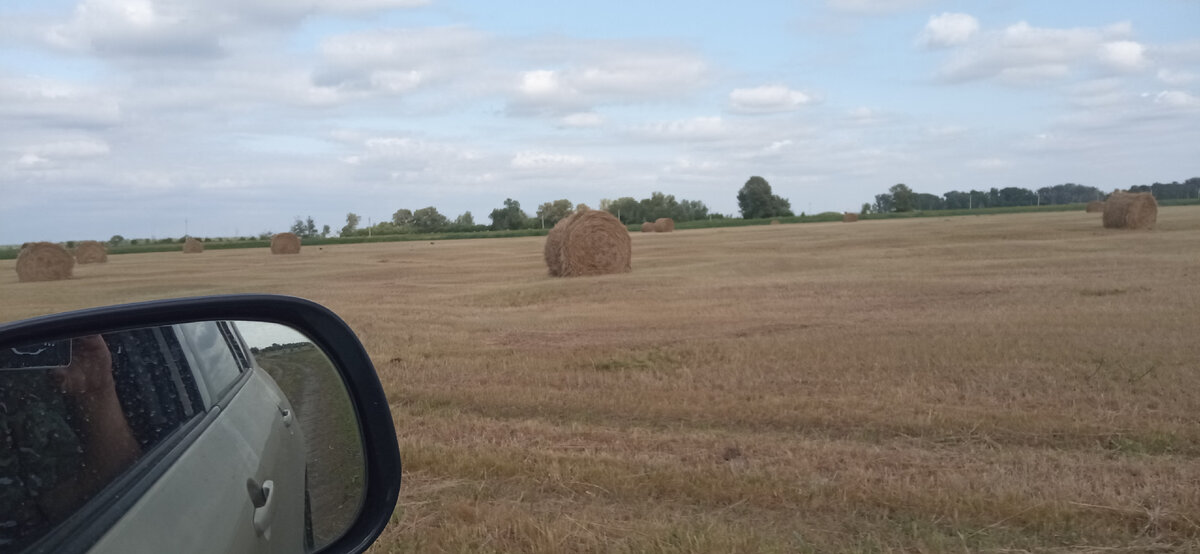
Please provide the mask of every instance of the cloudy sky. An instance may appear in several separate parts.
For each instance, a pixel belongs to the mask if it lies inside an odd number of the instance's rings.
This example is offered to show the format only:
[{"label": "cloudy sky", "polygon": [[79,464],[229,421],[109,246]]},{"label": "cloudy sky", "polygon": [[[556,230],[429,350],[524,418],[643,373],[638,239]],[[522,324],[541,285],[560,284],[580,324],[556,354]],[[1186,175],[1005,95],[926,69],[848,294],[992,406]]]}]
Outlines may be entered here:
[{"label": "cloudy sky", "polygon": [[532,213],[539,203],[560,198],[596,205],[600,199],[663,192],[706,202],[714,212],[736,214],[736,190],[752,175],[761,175],[799,211],[853,210],[898,181],[924,192],[1010,186],[1033,188],[1067,182],[1110,188],[1200,176],[1200,2],[1193,0],[1088,1],[992,0],[981,2],[869,0],[703,2],[676,0],[625,2],[402,0],[5,0],[0,12],[0,243],[110,237],[220,236],[285,230],[298,215],[338,229],[349,211],[380,222],[399,208],[434,206],[451,218],[470,210],[478,223],[510,196]]}]

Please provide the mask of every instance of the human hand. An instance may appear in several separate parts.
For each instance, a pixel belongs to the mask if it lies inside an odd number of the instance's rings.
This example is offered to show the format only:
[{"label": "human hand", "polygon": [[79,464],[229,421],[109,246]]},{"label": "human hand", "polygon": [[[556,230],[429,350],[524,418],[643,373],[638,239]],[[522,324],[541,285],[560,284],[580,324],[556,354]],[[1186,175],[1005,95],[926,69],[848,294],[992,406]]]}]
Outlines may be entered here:
[{"label": "human hand", "polygon": [[112,359],[106,343],[99,334],[73,338],[71,361],[69,365],[51,370],[51,374],[64,394],[79,396],[103,392],[114,391],[112,371]]}]

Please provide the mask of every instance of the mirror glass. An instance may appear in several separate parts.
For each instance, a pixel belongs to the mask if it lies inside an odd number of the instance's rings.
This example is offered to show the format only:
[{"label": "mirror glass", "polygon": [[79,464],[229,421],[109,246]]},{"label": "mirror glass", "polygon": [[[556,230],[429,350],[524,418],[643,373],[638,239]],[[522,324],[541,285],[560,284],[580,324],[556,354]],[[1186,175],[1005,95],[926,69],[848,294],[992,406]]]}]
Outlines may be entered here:
[{"label": "mirror glass", "polygon": [[[302,552],[316,550],[338,538],[356,518],[363,495],[365,470],[359,422],[338,371],[312,340],[284,325],[242,321],[192,321],[0,348],[0,553],[49,548],[104,520],[106,526],[95,545],[97,550],[168,550],[193,533],[215,552],[250,551]],[[188,499],[188,518],[179,517],[180,499]]]}]

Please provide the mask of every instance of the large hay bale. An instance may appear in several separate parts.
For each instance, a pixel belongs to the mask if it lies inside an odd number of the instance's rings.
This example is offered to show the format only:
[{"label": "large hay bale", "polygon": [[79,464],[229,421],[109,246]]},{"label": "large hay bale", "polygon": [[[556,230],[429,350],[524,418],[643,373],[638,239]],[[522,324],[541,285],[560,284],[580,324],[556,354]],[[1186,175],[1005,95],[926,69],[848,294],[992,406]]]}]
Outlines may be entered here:
[{"label": "large hay bale", "polygon": [[547,239],[545,255],[550,275],[572,277],[627,272],[631,270],[631,238],[625,226],[611,214],[597,210],[578,211],[554,227]]},{"label": "large hay bale", "polygon": [[183,253],[202,253],[204,250],[204,243],[197,239],[191,237],[187,237],[184,242],[182,249]]},{"label": "large hay bale", "polygon": [[81,241],[77,246],[75,250],[75,259],[78,264],[101,263],[107,263],[107,250],[104,244],[97,241]]},{"label": "large hay bale", "polygon": [[565,237],[567,228],[571,223],[579,212],[575,212],[557,223],[548,234],[546,242],[544,246],[544,258],[551,276],[561,276],[561,249],[563,241]]},{"label": "large hay bale", "polygon": [[643,223],[640,231],[644,233],[649,232],[656,232],[655,223],[647,221]]},{"label": "large hay bale", "polygon": [[844,212],[842,220],[844,222],[857,222],[859,219],[859,214],[848,212]]},{"label": "large hay bale", "polygon": [[1085,209],[1087,213],[1104,212],[1105,202],[1101,201],[1093,201],[1087,203]]},{"label": "large hay bale", "polygon": [[654,223],[655,232],[673,232],[675,228],[675,223],[672,218],[658,218]]},{"label": "large hay bale", "polygon": [[1108,228],[1135,229],[1148,229],[1156,223],[1157,215],[1157,202],[1150,192],[1136,193],[1114,192],[1104,204],[1103,219],[1103,227]]},{"label": "large hay bale", "polygon": [[49,281],[66,279],[71,278],[75,260],[65,248],[58,244],[47,242],[26,243],[19,253],[16,262],[16,270],[20,282]]},{"label": "large hay bale", "polygon": [[299,254],[301,247],[301,243],[300,239],[296,234],[289,232],[275,234],[272,238],[270,247],[272,254]]}]

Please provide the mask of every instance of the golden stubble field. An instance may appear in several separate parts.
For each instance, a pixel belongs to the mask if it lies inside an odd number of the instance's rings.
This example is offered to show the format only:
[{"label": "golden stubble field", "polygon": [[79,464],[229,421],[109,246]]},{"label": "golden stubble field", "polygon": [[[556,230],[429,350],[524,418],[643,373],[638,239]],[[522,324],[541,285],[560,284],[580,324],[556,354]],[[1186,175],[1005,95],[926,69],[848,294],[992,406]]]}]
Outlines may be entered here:
[{"label": "golden stubble field", "polygon": [[300,256],[270,256],[264,249],[112,256],[105,265],[80,266],[69,282],[19,284],[10,261],[0,262],[0,318],[6,320],[74,308],[164,297],[250,291],[299,295],[323,303],[345,317],[367,346],[390,398],[406,470],[400,506],[375,549],[380,552],[561,552],[1200,551],[1200,207],[1167,207],[1153,232],[1101,230],[1099,214],[1060,213],[768,226],[633,235],[633,274],[571,279],[546,277],[539,238],[306,247]]}]

